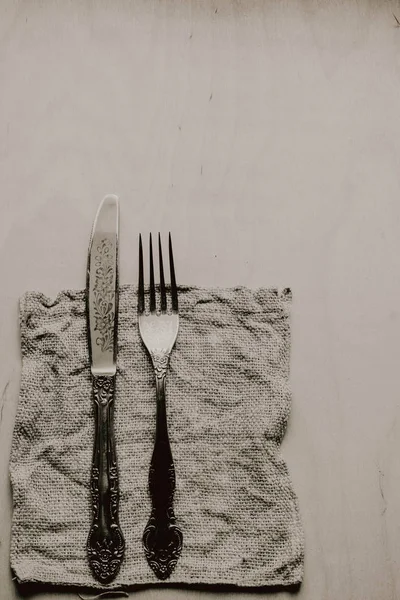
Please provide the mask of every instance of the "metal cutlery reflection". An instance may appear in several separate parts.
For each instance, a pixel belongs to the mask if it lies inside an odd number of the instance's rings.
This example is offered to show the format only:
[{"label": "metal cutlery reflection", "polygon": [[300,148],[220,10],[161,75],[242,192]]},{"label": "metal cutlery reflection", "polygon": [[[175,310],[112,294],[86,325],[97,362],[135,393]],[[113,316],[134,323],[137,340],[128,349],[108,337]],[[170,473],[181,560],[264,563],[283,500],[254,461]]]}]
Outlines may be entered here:
[{"label": "metal cutlery reflection", "polygon": [[139,235],[138,319],[141,338],[149,353],[155,373],[156,393],[156,427],[154,448],[149,471],[149,488],[152,505],[152,511],[143,535],[144,551],[149,564],[158,578],[164,580],[168,578],[175,567],[182,550],[182,532],[176,524],[173,508],[173,499],[175,488],[175,471],[168,434],[165,398],[165,382],[171,352],[176,340],[179,325],[178,308],[178,299],[172,249],[171,237],[169,234],[169,249],[171,310],[167,311],[167,292],[165,284],[160,233],[158,237],[160,284],[160,311],[156,312],[156,291],[154,277],[152,238],[150,233],[149,251],[150,257],[150,267],[149,314],[145,310],[145,300],[142,239]]},{"label": "metal cutlery reflection", "polygon": [[95,436],[91,478],[91,487],[93,518],[87,542],[87,553],[90,567],[95,578],[103,584],[107,584],[115,578],[119,571],[124,554],[125,546],[124,540],[118,521],[119,490],[113,427],[113,408],[116,371],[118,289],[118,198],[114,196],[106,196],[100,205],[94,224],[89,249],[87,280],[87,309],[89,344],[95,413]]}]

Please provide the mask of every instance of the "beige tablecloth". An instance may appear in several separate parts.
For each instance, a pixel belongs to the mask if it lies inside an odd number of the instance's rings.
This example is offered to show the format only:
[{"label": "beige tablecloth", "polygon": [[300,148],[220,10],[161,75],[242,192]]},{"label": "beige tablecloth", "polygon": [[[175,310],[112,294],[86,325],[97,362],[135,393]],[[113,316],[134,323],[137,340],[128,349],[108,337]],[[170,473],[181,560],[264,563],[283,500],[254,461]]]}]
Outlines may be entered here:
[{"label": "beige tablecloth", "polygon": [[[303,536],[296,497],[279,448],[287,423],[292,399],[288,383],[290,338],[289,317],[291,290],[231,288],[217,289],[182,287],[180,291],[180,327],[167,378],[167,405],[169,428],[176,470],[175,514],[184,536],[183,552],[169,581],[176,583],[234,584],[243,586],[288,585],[300,582],[303,575]],[[63,291],[53,301],[36,292],[25,293],[21,301],[22,382],[10,466],[14,504],[11,551],[11,565],[19,582],[38,581],[69,585],[96,586],[87,563],[85,545],[91,520],[90,479],[94,424],[86,330],[84,291]],[[120,524],[126,540],[125,560],[112,587],[158,582],[144,556],[141,539],[150,511],[147,481],[155,426],[155,399],[154,378],[150,362],[139,337],[136,319],[136,289],[132,286],[123,286],[120,293],[117,379],[115,405],[115,430],[120,482]]]}]

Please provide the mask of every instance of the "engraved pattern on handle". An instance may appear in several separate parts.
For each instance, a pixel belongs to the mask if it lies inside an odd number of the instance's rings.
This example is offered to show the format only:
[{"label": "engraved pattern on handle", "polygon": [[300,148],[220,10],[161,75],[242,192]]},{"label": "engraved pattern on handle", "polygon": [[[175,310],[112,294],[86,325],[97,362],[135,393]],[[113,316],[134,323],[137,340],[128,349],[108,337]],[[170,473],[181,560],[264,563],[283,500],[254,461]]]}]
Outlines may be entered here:
[{"label": "engraved pattern on handle", "polygon": [[152,512],[143,535],[143,541],[146,557],[150,566],[158,578],[164,580],[168,578],[175,567],[181,553],[183,537],[180,529],[175,523],[175,517],[173,509],[173,499],[175,488],[175,472],[168,435],[165,402],[165,379],[170,355],[164,350],[151,351],[151,356],[156,377],[157,412],[156,421],[156,436],[149,474],[149,488],[152,504]]},{"label": "engraved pattern on handle", "polygon": [[87,553],[90,567],[95,578],[102,583],[106,584],[112,581],[118,573],[124,556],[125,542],[118,521],[118,509],[119,497],[118,476],[113,429],[113,405],[115,382],[115,376],[93,376],[93,393],[95,405],[96,421],[95,439],[91,477],[91,487],[93,519],[87,542]]}]

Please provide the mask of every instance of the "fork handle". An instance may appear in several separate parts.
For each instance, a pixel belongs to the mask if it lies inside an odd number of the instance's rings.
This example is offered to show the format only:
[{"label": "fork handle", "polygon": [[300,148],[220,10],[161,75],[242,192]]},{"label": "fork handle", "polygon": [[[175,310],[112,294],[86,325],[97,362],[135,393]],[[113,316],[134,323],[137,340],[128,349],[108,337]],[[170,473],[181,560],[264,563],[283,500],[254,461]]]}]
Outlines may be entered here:
[{"label": "fork handle", "polygon": [[123,559],[125,547],[124,539],[118,521],[118,509],[119,495],[118,476],[113,429],[113,406],[115,383],[115,376],[93,376],[93,393],[95,408],[95,437],[91,477],[91,487],[93,519],[87,542],[87,553],[90,567],[95,578],[103,584],[108,583],[114,579],[118,573]]},{"label": "fork handle", "polygon": [[173,499],[175,488],[175,470],[168,435],[165,399],[165,379],[169,355],[158,361],[152,355],[156,376],[156,395],[157,399],[156,432],[155,443],[149,473],[149,488],[152,505],[152,511],[143,535],[143,542],[146,557],[151,568],[159,579],[164,580],[168,578],[175,567],[181,553],[183,536],[181,530],[177,525],[173,509]]}]

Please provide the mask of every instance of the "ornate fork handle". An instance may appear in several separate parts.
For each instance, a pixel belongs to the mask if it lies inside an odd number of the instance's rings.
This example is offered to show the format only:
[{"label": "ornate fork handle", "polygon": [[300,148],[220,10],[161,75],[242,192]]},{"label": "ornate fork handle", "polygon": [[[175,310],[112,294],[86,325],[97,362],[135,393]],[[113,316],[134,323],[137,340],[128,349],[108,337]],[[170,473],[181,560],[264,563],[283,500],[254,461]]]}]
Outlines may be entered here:
[{"label": "ornate fork handle", "polygon": [[118,521],[118,504],[119,500],[118,477],[113,429],[113,406],[115,383],[115,376],[93,376],[93,390],[95,406],[95,438],[91,478],[91,488],[93,515],[93,520],[87,542],[87,549],[89,564],[94,576],[102,583],[106,584],[113,580],[119,572],[125,549],[124,539]]},{"label": "ornate fork handle", "polygon": [[165,400],[165,380],[170,355],[164,351],[151,353],[156,379],[156,396],[157,400],[156,431],[155,444],[149,474],[149,488],[152,504],[152,510],[151,515],[143,534],[143,542],[147,560],[158,578],[164,580],[168,578],[175,567],[182,550],[182,533],[180,529],[175,523],[175,517],[173,509],[173,499],[175,488],[175,472],[168,435]]}]

